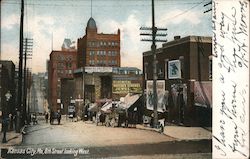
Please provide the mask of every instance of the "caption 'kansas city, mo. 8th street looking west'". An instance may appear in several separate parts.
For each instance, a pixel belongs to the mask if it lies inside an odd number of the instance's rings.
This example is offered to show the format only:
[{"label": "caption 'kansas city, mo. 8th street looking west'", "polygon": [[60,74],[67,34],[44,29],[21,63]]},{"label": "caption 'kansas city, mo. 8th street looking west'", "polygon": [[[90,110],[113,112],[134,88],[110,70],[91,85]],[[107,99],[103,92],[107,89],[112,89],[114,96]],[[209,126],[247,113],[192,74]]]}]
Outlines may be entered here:
[{"label": "caption 'kansas city, mo. 8th street looking west'", "polygon": [[69,2],[64,0],[47,1],[17,0],[3,1],[1,3],[1,48],[0,73],[1,157],[6,158],[117,158],[211,158],[212,90],[212,50],[210,0],[174,1],[170,0],[148,1],[144,0],[126,1],[77,0]]}]

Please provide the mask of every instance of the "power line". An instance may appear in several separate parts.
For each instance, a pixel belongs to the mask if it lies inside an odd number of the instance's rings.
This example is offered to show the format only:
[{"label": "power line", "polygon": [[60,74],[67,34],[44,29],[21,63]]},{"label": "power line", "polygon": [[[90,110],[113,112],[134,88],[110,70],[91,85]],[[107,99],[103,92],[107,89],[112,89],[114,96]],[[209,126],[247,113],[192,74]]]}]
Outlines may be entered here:
[{"label": "power line", "polygon": [[[207,5],[212,5],[212,0],[211,1],[205,4],[204,7],[209,6]],[[203,12],[206,13],[212,11],[212,8],[211,7],[205,11]]]},{"label": "power line", "polygon": [[[72,4],[67,3],[63,4],[59,4],[51,3],[52,4],[44,3],[34,3],[32,4],[28,3],[25,5],[34,5],[38,7],[43,7],[41,6],[48,7],[80,7],[87,7],[91,5],[89,4],[76,4],[70,3]],[[115,3],[117,4],[108,5],[110,4],[96,4],[92,6],[95,7],[99,7],[97,6],[105,7],[109,7],[111,8],[123,6],[134,6],[141,7],[150,6],[150,4],[133,4],[129,3],[125,4],[121,4]],[[169,3],[161,3],[157,5],[159,6],[176,5],[188,5],[199,4],[202,2],[190,2],[176,3],[172,3],[172,4],[167,1],[161,1],[163,2],[167,2]],[[8,5],[14,5],[21,4],[20,2],[16,2],[12,1],[14,2],[4,2],[4,4]],[[66,2],[67,1],[61,0],[62,1]],[[110,0],[112,1],[114,0]],[[126,0],[128,1],[130,0]],[[57,2],[59,2],[58,0]]]},{"label": "power line", "polygon": [[200,2],[197,4],[186,10],[182,12],[167,19],[162,20],[159,22],[162,22],[168,20],[173,19],[182,15],[183,15],[197,7],[205,1],[207,0],[202,0],[204,1]]}]

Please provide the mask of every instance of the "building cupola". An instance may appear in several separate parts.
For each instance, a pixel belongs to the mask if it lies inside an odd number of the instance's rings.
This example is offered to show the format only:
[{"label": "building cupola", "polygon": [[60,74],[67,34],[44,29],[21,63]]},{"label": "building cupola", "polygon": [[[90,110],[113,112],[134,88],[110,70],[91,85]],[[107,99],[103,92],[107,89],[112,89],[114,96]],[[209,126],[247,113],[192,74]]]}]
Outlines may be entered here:
[{"label": "building cupola", "polygon": [[88,21],[87,25],[87,29],[97,29],[95,20],[91,17]]}]

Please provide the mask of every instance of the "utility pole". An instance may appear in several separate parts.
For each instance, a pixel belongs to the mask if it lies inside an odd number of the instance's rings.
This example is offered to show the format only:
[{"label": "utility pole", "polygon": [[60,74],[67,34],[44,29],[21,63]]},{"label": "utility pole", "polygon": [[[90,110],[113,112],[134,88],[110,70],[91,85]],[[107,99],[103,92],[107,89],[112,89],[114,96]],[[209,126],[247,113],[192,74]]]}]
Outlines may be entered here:
[{"label": "utility pole", "polygon": [[[212,5],[212,0],[211,1],[205,4],[204,7],[209,6],[207,5]],[[210,8],[205,11],[203,12],[206,13],[212,11],[212,8]]]},{"label": "utility pole", "polygon": [[23,113],[22,115],[24,123],[25,123],[25,120],[27,123],[27,76],[28,76],[27,72],[27,68],[26,63],[27,65],[27,59],[31,59],[32,58],[26,56],[32,56],[32,49],[33,43],[33,39],[31,39],[25,38],[24,44],[25,42],[24,55],[24,76],[23,93]]},{"label": "utility pole", "polygon": [[26,92],[28,100],[27,98],[27,114],[28,112],[27,117],[28,117],[27,120],[28,126],[30,123],[30,117],[29,119],[30,115],[30,96],[31,98],[30,94],[30,90],[31,82],[30,83],[31,77],[31,73],[28,67],[27,70],[27,92]]},{"label": "utility pole", "polygon": [[153,57],[153,99],[154,121],[154,127],[156,128],[158,124],[158,117],[157,106],[158,102],[157,95],[157,77],[158,79],[157,72],[157,66],[156,49],[156,42],[168,42],[165,40],[156,39],[157,36],[161,36],[164,37],[168,35],[165,33],[163,33],[157,34],[157,31],[161,31],[166,32],[167,30],[167,28],[159,28],[155,27],[154,7],[154,0],[152,0],[152,28],[142,27],[141,26],[140,30],[145,30],[143,31],[150,30],[153,32],[151,33],[142,33],[139,35],[146,36],[150,36],[153,38],[151,39],[142,39],[142,41],[148,41],[152,42],[151,49]]},{"label": "utility pole", "polygon": [[19,133],[20,133],[21,125],[21,120],[22,104],[22,76],[23,60],[23,27],[24,11],[24,0],[21,0],[21,9],[20,26],[20,31],[19,48],[19,60],[18,77],[18,96],[17,101],[16,114],[17,112],[16,119],[17,117],[16,126],[16,132]]}]

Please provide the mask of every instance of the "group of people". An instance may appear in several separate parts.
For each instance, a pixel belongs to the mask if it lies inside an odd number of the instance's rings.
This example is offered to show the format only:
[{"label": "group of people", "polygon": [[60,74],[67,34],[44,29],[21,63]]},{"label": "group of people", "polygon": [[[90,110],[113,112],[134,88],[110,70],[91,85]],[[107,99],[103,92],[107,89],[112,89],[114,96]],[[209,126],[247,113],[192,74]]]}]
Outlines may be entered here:
[{"label": "group of people", "polygon": [[47,124],[48,122],[48,118],[50,120],[50,124],[53,124],[55,119],[58,121],[58,125],[60,125],[61,118],[61,114],[59,110],[56,112],[51,111],[50,115],[47,111],[45,114],[45,119]]}]

